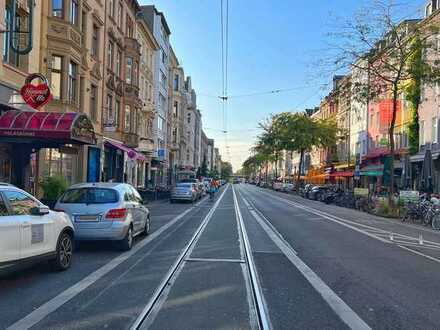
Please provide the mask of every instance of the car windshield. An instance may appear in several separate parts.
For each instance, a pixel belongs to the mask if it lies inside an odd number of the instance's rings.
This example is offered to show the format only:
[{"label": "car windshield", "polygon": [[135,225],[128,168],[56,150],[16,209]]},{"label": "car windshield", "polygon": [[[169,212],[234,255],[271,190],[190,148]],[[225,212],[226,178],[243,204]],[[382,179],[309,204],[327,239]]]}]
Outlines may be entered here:
[{"label": "car windshield", "polygon": [[94,188],[80,188],[76,189],[71,189],[67,191],[63,195],[60,200],[61,203],[70,204],[92,204],[115,203],[118,201],[118,195],[117,191],[112,189]]}]

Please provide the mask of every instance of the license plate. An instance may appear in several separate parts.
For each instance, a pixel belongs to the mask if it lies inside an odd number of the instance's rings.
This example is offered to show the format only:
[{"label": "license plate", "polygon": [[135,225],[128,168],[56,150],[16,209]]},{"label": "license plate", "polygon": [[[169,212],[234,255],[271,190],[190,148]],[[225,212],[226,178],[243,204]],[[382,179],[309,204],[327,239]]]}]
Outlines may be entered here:
[{"label": "license plate", "polygon": [[78,215],[80,216],[76,216],[75,220],[77,221],[84,222],[88,222],[99,221],[99,216],[97,215]]}]

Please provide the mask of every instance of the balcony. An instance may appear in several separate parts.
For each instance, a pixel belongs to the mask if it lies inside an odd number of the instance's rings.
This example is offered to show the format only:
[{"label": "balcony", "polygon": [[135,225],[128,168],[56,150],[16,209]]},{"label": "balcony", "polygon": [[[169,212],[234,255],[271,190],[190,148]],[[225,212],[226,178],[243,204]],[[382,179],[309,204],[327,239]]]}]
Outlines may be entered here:
[{"label": "balcony", "polygon": [[134,133],[130,133],[124,132],[123,135],[123,140],[124,144],[131,148],[137,148],[139,145],[139,138],[138,134]]},{"label": "balcony", "polygon": [[[63,50],[68,51],[73,48],[73,49],[77,50],[79,57],[81,57],[80,50],[82,46],[82,38],[80,33],[77,28],[68,22],[60,19],[49,17],[48,20],[48,30],[47,36],[50,41],[56,42],[60,42],[64,43],[64,48],[62,45]],[[57,47],[60,47],[59,43]]]}]

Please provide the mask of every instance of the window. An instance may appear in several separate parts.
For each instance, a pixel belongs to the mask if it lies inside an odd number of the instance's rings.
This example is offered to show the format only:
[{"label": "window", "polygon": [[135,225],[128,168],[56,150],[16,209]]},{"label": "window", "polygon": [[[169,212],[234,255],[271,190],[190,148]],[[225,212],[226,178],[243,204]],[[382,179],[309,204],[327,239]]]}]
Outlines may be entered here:
[{"label": "window", "polygon": [[378,111],[376,115],[376,122],[377,120],[376,127],[378,127],[379,129],[380,125],[380,112]]},{"label": "window", "polygon": [[187,116],[187,123],[190,124],[191,122],[191,113],[188,113]]},{"label": "window", "polygon": [[39,206],[38,202],[29,196],[21,192],[17,191],[4,191],[4,193],[11,206],[13,215],[29,215],[31,214],[30,210],[35,207]]},{"label": "window", "polygon": [[[84,40],[87,32],[87,13],[86,11],[82,11],[81,16],[81,31],[83,36],[83,40]],[[83,42],[84,45],[84,41]]]},{"label": "window", "polygon": [[118,5],[117,19],[117,23],[118,27],[122,28],[123,12],[123,5],[120,1]]},{"label": "window", "polygon": [[112,0],[108,0],[109,14],[110,17],[114,17],[114,1]]},{"label": "window", "polygon": [[53,97],[53,98],[58,100],[61,99],[62,88],[62,67],[63,59],[61,56],[53,55],[52,57],[51,78],[51,90]]},{"label": "window", "polygon": [[138,85],[138,62],[136,61],[134,61],[133,65],[132,82],[134,85]]},{"label": "window", "polygon": [[115,72],[116,70],[116,74],[120,79],[121,73],[121,65],[122,53],[119,47],[116,53],[116,65]]},{"label": "window", "polygon": [[179,89],[179,75],[177,74],[175,74],[174,78],[173,87],[174,91],[178,91]]},{"label": "window", "polygon": [[136,108],[132,110],[131,115],[131,132],[133,133],[137,133],[137,110]]},{"label": "window", "polygon": [[0,197],[0,216],[5,216],[9,215],[8,209],[7,208],[5,202],[1,196]]},{"label": "window", "polygon": [[118,127],[119,121],[120,111],[121,105],[120,100],[116,99],[115,104],[115,124],[114,122],[115,127]]},{"label": "window", "polygon": [[78,0],[71,0],[70,13],[70,20],[69,20],[71,24],[76,25],[78,24]]},{"label": "window", "polygon": [[440,96],[440,85],[438,81],[437,80],[434,84],[434,90],[435,94],[434,96],[436,97]]},{"label": "window", "polygon": [[107,97],[106,102],[106,106],[107,110],[106,117],[107,123],[113,123],[114,118],[113,109],[113,98],[112,94],[108,94]]},{"label": "window", "polygon": [[116,203],[119,198],[117,191],[112,189],[98,188],[78,188],[76,189],[71,189],[66,191],[61,198],[61,203],[70,204],[81,204],[85,203],[89,204],[112,203]]},{"label": "window", "polygon": [[432,143],[437,143],[438,141],[438,119],[437,117],[433,117],[432,120],[432,126],[431,130],[432,138]]},{"label": "window", "polygon": [[109,69],[113,70],[113,65],[114,43],[113,41],[109,41],[109,45],[107,57],[107,64]]},{"label": "window", "polygon": [[167,89],[167,78],[165,74],[161,71],[160,74],[160,82],[163,88],[166,89]]},{"label": "window", "polygon": [[168,64],[168,60],[167,55],[163,49],[161,47],[161,57],[162,63],[166,65]]},{"label": "window", "polygon": [[77,95],[77,64],[74,62],[70,61],[69,63],[68,78],[68,100],[73,103],[76,103]]},{"label": "window", "polygon": [[[20,59],[21,59],[19,54],[12,50],[10,44],[11,38],[11,34],[8,32],[4,32],[4,41],[3,58],[4,62],[19,68],[21,62]],[[11,1],[7,1],[5,7],[5,26],[8,27],[11,22],[12,18],[12,8]],[[27,20],[26,16],[17,16],[17,27],[21,29],[22,28],[27,28],[27,24],[28,20]],[[17,15],[21,15],[18,12],[17,10]]]},{"label": "window", "polygon": [[63,5],[64,1],[62,0],[52,0],[52,16],[55,17],[62,18],[64,17],[63,12],[64,10]]},{"label": "window", "polygon": [[92,84],[90,88],[90,116],[93,121],[96,121],[97,119],[97,86]]},{"label": "window", "polygon": [[424,133],[424,120],[421,120],[419,124],[419,131],[420,129],[419,135],[420,145],[424,145],[425,144]]},{"label": "window", "polygon": [[133,76],[133,60],[131,57],[127,57],[126,60],[126,83],[131,84],[132,84]]},{"label": "window", "polygon": [[131,107],[128,105],[125,106],[124,117],[124,129],[126,133],[130,132],[131,128],[130,126],[131,122]]},{"label": "window", "polygon": [[174,117],[178,117],[178,101],[174,101],[173,109],[173,113]]},{"label": "window", "polygon": [[131,18],[127,15],[126,18],[126,36],[130,37],[131,39],[133,36],[133,22]]},{"label": "window", "polygon": [[159,108],[161,111],[165,111],[166,107],[166,102],[165,97],[161,94],[159,92]]},{"label": "window", "polygon": [[93,24],[92,37],[91,54],[92,56],[97,58],[98,57],[99,47],[99,28],[97,25]]},{"label": "window", "polygon": [[163,129],[163,119],[160,117],[158,117],[158,127],[159,131],[162,131]]}]

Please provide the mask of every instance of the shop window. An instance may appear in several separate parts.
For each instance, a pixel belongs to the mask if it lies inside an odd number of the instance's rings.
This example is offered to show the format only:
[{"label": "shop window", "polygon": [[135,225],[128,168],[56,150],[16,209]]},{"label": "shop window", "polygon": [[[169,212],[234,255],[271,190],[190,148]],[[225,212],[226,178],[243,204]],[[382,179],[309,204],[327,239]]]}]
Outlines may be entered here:
[{"label": "shop window", "polygon": [[71,0],[70,5],[71,3],[70,10],[70,20],[69,18],[70,23],[74,25],[78,25],[78,8],[79,8],[78,4],[78,0]]},{"label": "shop window", "polygon": [[96,121],[97,119],[97,86],[92,84],[90,87],[90,116],[93,121]]},{"label": "shop window", "polygon": [[74,177],[77,166],[77,155],[73,154],[69,154],[61,153],[56,149],[46,149],[43,167],[44,171],[43,172],[43,177],[54,176],[62,176],[66,180],[68,184],[74,183]]},{"label": "shop window", "polygon": [[56,55],[52,55],[51,79],[51,90],[53,97],[53,98],[58,100],[61,99],[62,91],[62,74],[63,58],[60,56]]},{"label": "shop window", "polygon": [[78,102],[77,101],[77,72],[78,72],[76,63],[72,61],[69,62],[68,79],[68,98],[69,102],[74,103]]},{"label": "shop window", "polygon": [[131,129],[130,125],[131,123],[131,107],[128,105],[125,106],[124,117],[124,129],[126,133],[129,133]]},{"label": "shop window", "polygon": [[64,1],[62,0],[52,0],[52,16],[54,17],[63,18],[64,16]]}]

